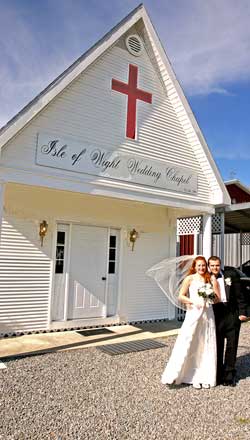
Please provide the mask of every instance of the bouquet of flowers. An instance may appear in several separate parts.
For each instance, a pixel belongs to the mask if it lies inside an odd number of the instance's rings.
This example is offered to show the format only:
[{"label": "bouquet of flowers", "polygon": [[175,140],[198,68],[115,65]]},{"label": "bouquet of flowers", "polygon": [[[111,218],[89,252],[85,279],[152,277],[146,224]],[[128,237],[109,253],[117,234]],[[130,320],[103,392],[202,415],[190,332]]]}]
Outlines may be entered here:
[{"label": "bouquet of flowers", "polygon": [[210,283],[206,283],[198,289],[198,296],[203,298],[205,302],[209,304],[213,304],[216,297],[215,293],[214,292],[211,284]]}]

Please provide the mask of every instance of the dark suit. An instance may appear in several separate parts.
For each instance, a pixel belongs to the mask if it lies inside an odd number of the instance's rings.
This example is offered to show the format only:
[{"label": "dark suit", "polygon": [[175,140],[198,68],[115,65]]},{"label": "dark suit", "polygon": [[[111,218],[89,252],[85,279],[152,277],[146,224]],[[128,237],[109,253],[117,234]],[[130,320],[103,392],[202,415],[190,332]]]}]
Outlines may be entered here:
[{"label": "dark suit", "polygon": [[[240,279],[237,273],[232,269],[228,269],[224,274],[224,279],[231,278],[231,285],[225,284],[225,290],[227,299],[227,303],[218,303],[213,306],[215,316],[217,347],[217,384],[234,380],[236,372],[235,368],[238,344],[241,322],[239,319],[239,315],[246,315],[246,305],[245,300],[240,288]],[[226,346],[225,355],[224,353],[225,339],[226,341]]]}]

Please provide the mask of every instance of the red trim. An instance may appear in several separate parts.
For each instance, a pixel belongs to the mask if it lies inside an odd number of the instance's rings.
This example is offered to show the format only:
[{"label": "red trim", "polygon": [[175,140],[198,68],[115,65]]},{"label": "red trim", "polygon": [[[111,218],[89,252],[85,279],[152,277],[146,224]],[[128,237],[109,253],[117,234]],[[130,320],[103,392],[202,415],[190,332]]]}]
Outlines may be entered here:
[{"label": "red trim", "polygon": [[141,89],[137,88],[138,74],[138,67],[134,65],[129,64],[129,74],[128,83],[124,83],[116,79],[112,79],[112,84],[111,88],[116,91],[128,95],[127,104],[127,118],[126,135],[128,138],[135,139],[136,131],[136,103],[137,99],[152,104],[152,94]]},{"label": "red trim", "polygon": [[180,237],[180,256],[185,255],[193,255],[194,253],[194,235],[183,235],[181,236]]},{"label": "red trim", "polygon": [[240,188],[235,184],[227,184],[226,186],[230,196],[231,200],[234,200],[233,203],[245,203],[250,201],[250,197],[249,193],[245,192],[244,190]]}]

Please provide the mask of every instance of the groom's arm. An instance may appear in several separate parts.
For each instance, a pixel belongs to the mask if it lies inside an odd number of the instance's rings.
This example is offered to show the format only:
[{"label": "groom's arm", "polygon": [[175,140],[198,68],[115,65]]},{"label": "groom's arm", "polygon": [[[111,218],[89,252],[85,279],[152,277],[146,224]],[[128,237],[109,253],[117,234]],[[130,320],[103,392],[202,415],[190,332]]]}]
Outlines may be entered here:
[{"label": "groom's arm", "polygon": [[235,281],[233,282],[233,286],[236,299],[238,304],[239,312],[239,318],[241,321],[245,321],[248,320],[246,310],[247,312],[247,305],[246,301],[245,296],[241,288],[240,281],[240,280]]},{"label": "groom's arm", "polygon": [[243,292],[241,288],[240,279],[239,275],[238,274],[233,268],[225,270],[224,274],[224,278],[231,278],[232,284],[230,287],[230,297],[232,296],[236,302],[239,310],[239,318],[242,322],[243,321],[247,320],[247,304],[244,293]]}]

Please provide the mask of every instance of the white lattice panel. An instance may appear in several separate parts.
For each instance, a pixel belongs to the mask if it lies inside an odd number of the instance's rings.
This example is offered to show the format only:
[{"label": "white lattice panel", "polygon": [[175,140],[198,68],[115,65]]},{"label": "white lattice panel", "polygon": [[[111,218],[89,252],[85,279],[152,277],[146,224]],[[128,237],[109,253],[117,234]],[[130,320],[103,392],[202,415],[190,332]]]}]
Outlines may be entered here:
[{"label": "white lattice panel", "polygon": [[244,245],[250,245],[250,233],[242,233],[241,240],[241,244]]},{"label": "white lattice panel", "polygon": [[221,215],[219,214],[216,214],[212,215],[212,233],[214,234],[218,234],[222,232],[221,230],[222,228]]},{"label": "white lattice panel", "polygon": [[197,233],[201,233],[202,231],[202,216],[196,216],[194,217],[190,217],[177,219],[177,235],[187,235]]}]

